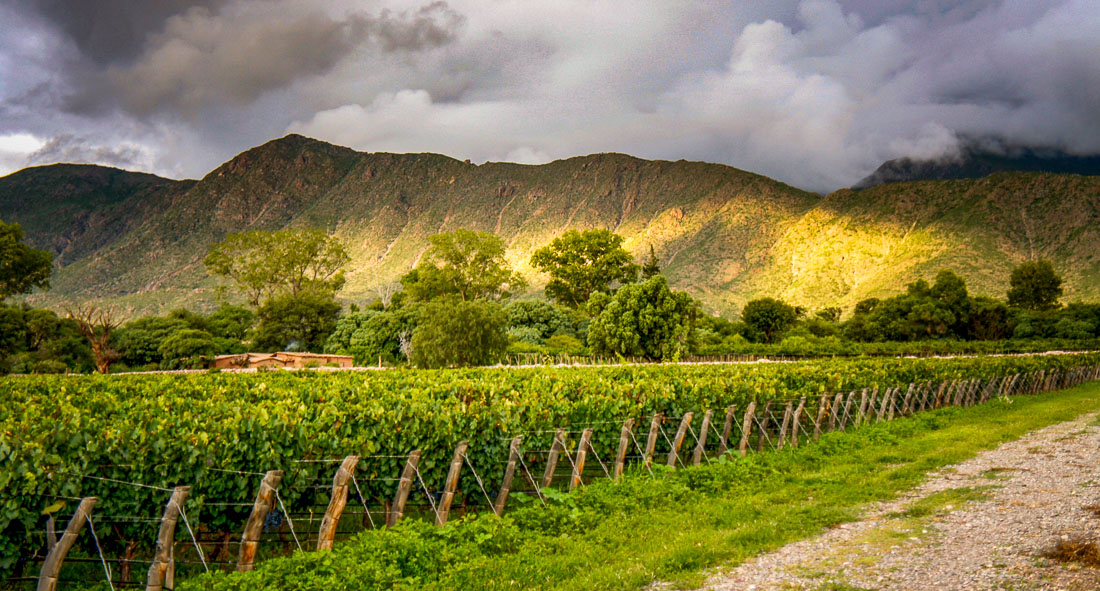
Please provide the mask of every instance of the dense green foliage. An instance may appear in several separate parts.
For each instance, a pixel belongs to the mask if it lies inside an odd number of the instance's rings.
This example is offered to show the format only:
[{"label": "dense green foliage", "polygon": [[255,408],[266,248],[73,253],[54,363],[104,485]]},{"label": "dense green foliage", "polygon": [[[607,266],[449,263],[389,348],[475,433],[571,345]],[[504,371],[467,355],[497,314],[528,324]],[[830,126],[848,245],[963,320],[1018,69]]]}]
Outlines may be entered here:
[{"label": "dense green foliage", "polygon": [[342,268],[351,259],[340,241],[323,230],[308,229],[288,229],[271,232],[261,230],[232,234],[212,246],[203,262],[209,273],[229,278],[244,292],[252,305],[258,305],[265,299],[283,295],[295,296],[305,291],[336,293],[345,282]]},{"label": "dense green foliage", "polygon": [[588,302],[589,311],[594,317],[588,331],[588,341],[592,352],[598,355],[628,356],[659,360],[676,360],[690,353],[692,336],[698,312],[697,304],[685,292],[672,292],[663,276],[657,275],[642,282],[625,285],[617,290],[612,297],[597,291]]},{"label": "dense green foliage", "polygon": [[764,343],[773,343],[778,336],[793,326],[797,318],[797,313],[794,307],[774,298],[763,298],[747,302],[742,312],[742,321],[757,334]]},{"label": "dense green foliage", "polygon": [[[306,511],[327,502],[332,463],[296,463],[301,459],[332,459],[355,453],[365,456],[357,477],[365,498],[375,507],[392,498],[403,455],[416,448],[424,451],[419,470],[428,485],[438,489],[458,440],[470,440],[469,458],[484,482],[499,483],[510,437],[524,433],[524,449],[547,449],[554,428],[595,427],[594,450],[602,458],[610,457],[618,443],[620,421],[663,413],[669,417],[756,399],[779,399],[922,381],[998,375],[1097,362],[1097,355],[982,358],[978,359],[821,361],[790,364],[711,366],[635,366],[514,370],[488,369],[354,373],[276,372],[272,373],[66,377],[34,376],[0,379],[0,484],[6,492],[0,506],[0,568],[11,568],[14,560],[41,546],[42,514],[55,500],[50,495],[101,497],[101,514],[158,517],[165,500],[163,492],[97,479],[104,478],[158,486],[195,485],[186,511],[209,532],[239,532],[258,484],[256,478],[222,470],[257,472],[280,468],[287,472],[279,495],[291,510]],[[101,536],[114,549],[130,541],[152,541],[148,523],[133,523]],[[463,472],[463,491],[479,490],[471,473]]]},{"label": "dense green foliage", "polygon": [[[654,581],[671,582],[678,588],[699,588],[715,565],[733,566],[757,555],[859,518],[868,503],[889,500],[920,483],[928,472],[971,458],[980,450],[992,448],[1037,429],[1100,409],[1100,386],[1092,384],[1069,391],[1040,396],[1025,396],[964,409],[950,408],[846,432],[825,434],[817,443],[781,453],[761,454],[674,471],[628,471],[620,484],[599,480],[571,493],[551,496],[548,504],[511,508],[501,520],[486,514],[471,516],[442,528],[410,519],[391,529],[372,530],[337,544],[333,552],[300,552],[261,563],[256,571],[246,574],[217,573],[183,581],[180,588],[218,591],[295,589],[331,591],[377,589],[652,589]],[[902,503],[906,514],[963,502],[979,494],[971,488],[956,488]],[[825,582],[819,589],[850,589]]]},{"label": "dense green foliage", "polygon": [[23,242],[23,231],[19,223],[6,223],[0,220],[0,302],[10,296],[29,292],[34,289],[48,287],[52,268],[52,256],[49,252],[32,248]]},{"label": "dense green foliage", "polygon": [[[249,310],[238,306],[224,305],[207,317],[183,309],[175,310],[164,316],[152,316],[135,319],[123,325],[112,334],[111,343],[120,356],[121,369],[174,369],[202,367],[215,355],[244,352],[243,341],[250,337],[252,327],[256,320],[255,314]],[[185,331],[189,331],[186,336],[176,337]],[[172,345],[164,346],[171,339]]]},{"label": "dense green foliage", "polygon": [[426,304],[420,310],[420,321],[412,334],[410,360],[419,367],[426,368],[457,367],[494,364],[499,361],[508,345],[505,314],[498,304],[484,300],[467,301],[455,300],[442,300]]},{"label": "dense green foliage", "polygon": [[535,251],[531,257],[531,263],[537,269],[549,275],[545,290],[547,297],[561,304],[576,308],[585,305],[593,293],[610,291],[615,284],[635,281],[639,270],[630,254],[623,247],[623,237],[606,229],[594,229],[584,231],[570,230],[557,237],[549,244]]},{"label": "dense green foliage", "polygon": [[310,290],[294,294],[288,294],[270,298],[257,311],[258,324],[253,337],[254,347],[262,351],[300,351],[321,352],[325,346],[326,341],[336,326],[341,307],[329,294]]},{"label": "dense green foliage", "polygon": [[497,300],[507,298],[514,292],[526,286],[526,282],[522,276],[511,270],[504,258],[505,245],[502,239],[495,234],[464,229],[460,229],[450,232],[432,235],[428,239],[430,246],[414,269],[404,276],[401,281],[406,293],[415,300],[431,300],[444,297],[455,296],[464,301],[487,299]]},{"label": "dense green foliage", "polygon": [[0,304],[0,374],[13,373],[63,373],[67,371],[88,372],[94,367],[90,348],[73,320],[61,317],[49,310]]},{"label": "dense green foliage", "polygon": [[1010,289],[1007,295],[1009,305],[1015,306],[1028,310],[1039,311],[1052,309],[1056,307],[1063,292],[1062,284],[1063,280],[1055,271],[1049,260],[1025,262],[1013,269],[1010,278]]}]

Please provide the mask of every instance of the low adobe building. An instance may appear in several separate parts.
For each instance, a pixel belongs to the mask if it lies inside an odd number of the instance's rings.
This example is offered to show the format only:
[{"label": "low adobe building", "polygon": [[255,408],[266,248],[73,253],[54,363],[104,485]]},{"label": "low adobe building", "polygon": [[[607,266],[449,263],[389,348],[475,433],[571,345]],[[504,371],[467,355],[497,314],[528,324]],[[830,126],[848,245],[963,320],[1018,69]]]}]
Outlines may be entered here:
[{"label": "low adobe building", "polygon": [[279,352],[275,353],[248,353],[216,356],[214,360],[214,369],[284,368],[309,368],[316,367],[349,368],[353,367],[354,360],[353,356],[290,352]]}]

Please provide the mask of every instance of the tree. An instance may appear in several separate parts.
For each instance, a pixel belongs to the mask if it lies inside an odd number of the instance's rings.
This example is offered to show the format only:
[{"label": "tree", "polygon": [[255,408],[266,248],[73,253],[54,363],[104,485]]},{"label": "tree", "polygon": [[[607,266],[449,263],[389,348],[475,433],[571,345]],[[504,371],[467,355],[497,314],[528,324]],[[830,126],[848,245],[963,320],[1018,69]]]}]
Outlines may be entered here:
[{"label": "tree", "polygon": [[459,229],[452,232],[437,234],[429,237],[430,245],[415,268],[403,277],[401,283],[406,291],[413,300],[426,301],[451,296],[455,296],[464,301],[483,299],[497,300],[508,297],[515,291],[524,287],[527,283],[519,274],[512,271],[504,257],[505,245],[502,239],[494,234],[464,229]]},{"label": "tree", "polygon": [[797,318],[797,313],[794,307],[774,298],[761,298],[747,303],[744,307],[742,313],[742,320],[762,337],[763,342],[768,343],[776,342],[781,334],[793,326]]},{"label": "tree", "polygon": [[546,296],[561,304],[576,308],[583,307],[594,292],[609,292],[615,282],[626,284],[637,278],[638,268],[630,254],[622,247],[623,237],[604,229],[582,231],[570,230],[534,252],[531,259],[532,265],[551,277],[545,288]]},{"label": "tree", "polygon": [[161,365],[165,369],[186,369],[202,367],[216,352],[216,343],[214,337],[209,332],[190,328],[185,328],[176,332],[162,342],[158,350],[163,360]]},{"label": "tree", "polygon": [[663,276],[657,275],[643,282],[626,285],[617,290],[613,297],[601,293],[592,298],[589,305],[596,311],[588,332],[588,343],[593,353],[641,357],[658,360],[676,360],[689,352],[695,324],[699,314],[698,307],[688,294],[671,290]]},{"label": "tree", "polygon": [[321,352],[328,337],[334,330],[341,307],[329,294],[312,291],[305,291],[294,295],[288,294],[268,299],[260,308],[257,313],[259,324],[256,329],[253,342],[259,349],[271,351],[287,350]]},{"label": "tree", "polygon": [[87,303],[69,308],[68,317],[76,321],[80,334],[90,343],[97,373],[108,374],[110,365],[119,359],[120,355],[110,346],[112,334],[122,323],[119,313],[109,308],[101,308],[91,303]]},{"label": "tree", "polygon": [[344,246],[334,237],[320,229],[288,229],[272,232],[258,230],[245,233],[230,234],[222,241],[213,245],[204,261],[208,273],[230,278],[244,291],[250,304],[257,307],[262,300],[284,294],[295,296],[307,290],[335,293],[345,284],[342,268],[350,259]]},{"label": "tree", "polygon": [[1012,271],[1010,279],[1010,289],[1007,295],[1009,305],[1027,310],[1038,311],[1052,309],[1058,307],[1058,300],[1063,293],[1062,284],[1062,279],[1055,271],[1051,262],[1046,260],[1025,262],[1019,265]]},{"label": "tree", "polygon": [[52,271],[52,256],[49,252],[32,248],[23,243],[23,232],[19,223],[5,223],[0,219],[0,302],[10,296],[29,292],[36,288],[47,288],[49,277]]},{"label": "tree", "polygon": [[641,276],[643,280],[648,279],[661,273],[661,270],[658,259],[655,253],[652,243],[649,247],[649,254],[641,269]]},{"label": "tree", "polygon": [[467,301],[448,299],[428,303],[421,309],[420,320],[412,335],[410,360],[419,367],[432,368],[486,365],[497,363],[505,353],[508,343],[506,332],[506,318],[499,304],[485,300]]}]

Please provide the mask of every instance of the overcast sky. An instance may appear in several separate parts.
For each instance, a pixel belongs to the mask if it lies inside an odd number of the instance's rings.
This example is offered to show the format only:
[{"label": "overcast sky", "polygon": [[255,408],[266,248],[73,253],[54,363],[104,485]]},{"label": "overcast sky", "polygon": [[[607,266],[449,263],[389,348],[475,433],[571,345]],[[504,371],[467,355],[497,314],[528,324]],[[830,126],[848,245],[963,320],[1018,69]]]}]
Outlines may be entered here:
[{"label": "overcast sky", "polygon": [[180,178],[196,178],[248,147],[292,131],[365,151],[439,152],[461,159],[536,162],[609,150],[643,157],[719,161],[820,192],[850,185],[887,159],[904,155],[933,157],[950,151],[960,133],[1084,153],[1100,153],[1100,4],[1095,0],[807,0],[675,1],[523,0],[367,1],[345,0],[22,0],[0,3],[0,175],[34,163],[93,162]]}]

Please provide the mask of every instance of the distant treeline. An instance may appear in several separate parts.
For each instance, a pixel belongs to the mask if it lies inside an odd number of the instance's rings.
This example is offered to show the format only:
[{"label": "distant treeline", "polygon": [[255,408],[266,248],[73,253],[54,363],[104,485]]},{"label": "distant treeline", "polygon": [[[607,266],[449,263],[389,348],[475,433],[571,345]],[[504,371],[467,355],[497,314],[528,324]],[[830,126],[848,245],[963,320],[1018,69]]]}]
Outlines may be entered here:
[{"label": "distant treeline", "polygon": [[[964,279],[945,269],[931,283],[921,280],[908,285],[901,296],[860,301],[846,318],[840,307],[809,311],[770,297],[750,301],[735,320],[704,314],[695,299],[669,288],[653,250],[641,265],[622,247],[623,238],[607,230],[568,231],[532,254],[531,265],[548,276],[544,299],[513,299],[527,284],[504,260],[505,244],[493,234],[462,229],[433,236],[418,265],[397,282],[380,285],[374,300],[345,308],[336,300],[349,256],[340,241],[318,229],[232,234],[212,247],[205,261],[209,273],[227,280],[225,287],[249,303],[243,306],[226,304],[208,316],[185,310],[123,321],[121,312],[89,305],[70,306],[65,315],[21,305],[0,305],[0,373],[35,373],[208,368],[216,355],[254,351],[293,350],[353,355],[358,365],[414,365],[420,367],[488,365],[521,355],[675,360],[695,355],[856,355],[982,353],[1094,348],[1100,336],[1100,304],[1060,304],[1062,280],[1048,261],[1027,262],[1014,269],[1005,300],[969,296]],[[1,298],[48,286],[50,256],[24,246],[18,224],[0,224],[0,261],[17,261],[0,269]]]}]

